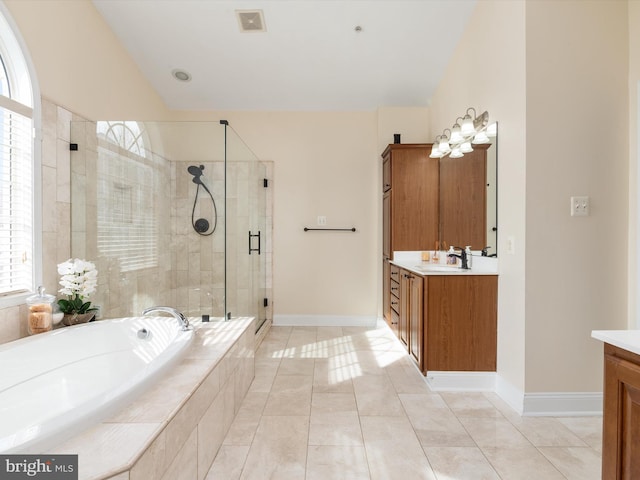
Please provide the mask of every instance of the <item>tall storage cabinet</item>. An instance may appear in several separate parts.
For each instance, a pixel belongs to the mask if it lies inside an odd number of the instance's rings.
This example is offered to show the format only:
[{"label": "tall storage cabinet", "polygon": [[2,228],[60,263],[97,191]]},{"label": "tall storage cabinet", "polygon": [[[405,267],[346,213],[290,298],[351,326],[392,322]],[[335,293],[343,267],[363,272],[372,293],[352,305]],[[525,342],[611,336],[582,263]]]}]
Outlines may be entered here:
[{"label": "tall storage cabinet", "polygon": [[[433,250],[438,239],[439,225],[439,158],[428,158],[433,144],[390,144],[382,153],[383,167],[383,272],[389,272],[388,263],[395,251],[404,251]],[[392,324],[391,296],[385,275],[383,306],[383,312],[388,324]]]}]

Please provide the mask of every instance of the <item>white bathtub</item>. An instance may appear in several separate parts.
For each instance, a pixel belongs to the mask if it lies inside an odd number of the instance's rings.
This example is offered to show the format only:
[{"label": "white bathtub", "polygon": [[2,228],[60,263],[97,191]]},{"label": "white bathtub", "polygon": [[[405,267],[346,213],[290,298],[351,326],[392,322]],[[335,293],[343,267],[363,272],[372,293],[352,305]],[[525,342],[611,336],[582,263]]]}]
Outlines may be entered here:
[{"label": "white bathtub", "polygon": [[[192,331],[182,332],[176,320],[170,317],[134,317],[94,322],[65,328],[0,345],[0,453],[43,453],[89,426],[97,423],[124,407],[159,375],[179,360],[194,336]],[[151,334],[144,338],[139,338],[138,332],[144,328]]]}]

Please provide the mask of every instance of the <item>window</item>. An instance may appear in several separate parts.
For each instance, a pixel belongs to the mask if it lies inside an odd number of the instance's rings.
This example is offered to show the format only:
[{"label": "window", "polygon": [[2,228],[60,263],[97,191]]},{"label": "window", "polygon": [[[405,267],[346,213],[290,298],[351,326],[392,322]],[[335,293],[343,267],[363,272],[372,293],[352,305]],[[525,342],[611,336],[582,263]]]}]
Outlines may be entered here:
[{"label": "window", "polygon": [[98,139],[98,151],[97,174],[98,183],[97,234],[98,249],[100,254],[117,261],[122,272],[128,272],[158,266],[158,226],[156,210],[154,203],[154,169],[153,156],[145,146],[146,135],[139,123],[130,121],[120,122],[99,121],[96,128]]},{"label": "window", "polygon": [[30,78],[24,56],[12,31],[2,13],[0,11],[0,300],[5,300],[33,290],[35,281],[34,240],[34,144],[33,139],[34,123],[33,96]]}]

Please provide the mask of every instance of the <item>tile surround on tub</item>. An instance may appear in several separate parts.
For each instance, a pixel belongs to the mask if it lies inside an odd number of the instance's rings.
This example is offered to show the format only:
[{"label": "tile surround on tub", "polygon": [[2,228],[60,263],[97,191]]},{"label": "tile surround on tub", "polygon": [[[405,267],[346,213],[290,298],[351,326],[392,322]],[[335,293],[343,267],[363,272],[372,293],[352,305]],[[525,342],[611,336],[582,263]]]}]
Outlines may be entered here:
[{"label": "tile surround on tub", "polygon": [[227,322],[200,323],[198,319],[190,319],[197,327],[194,341],[182,362],[173,368],[166,377],[120,412],[102,423],[91,428],[60,446],[54,453],[79,454],[79,480],[115,479],[120,480],[171,480],[182,479],[203,480],[254,378],[255,324],[254,318],[240,318]]}]

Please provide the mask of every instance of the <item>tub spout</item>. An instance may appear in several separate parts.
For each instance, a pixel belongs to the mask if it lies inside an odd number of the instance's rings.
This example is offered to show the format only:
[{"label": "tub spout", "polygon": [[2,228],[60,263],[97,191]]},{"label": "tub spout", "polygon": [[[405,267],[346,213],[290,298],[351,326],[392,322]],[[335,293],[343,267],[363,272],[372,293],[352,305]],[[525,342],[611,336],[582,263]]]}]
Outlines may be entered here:
[{"label": "tub spout", "polygon": [[162,312],[171,314],[178,322],[180,326],[182,331],[190,330],[189,321],[181,312],[174,308],[166,306],[156,306],[145,309],[143,312],[143,316],[153,312]]}]

